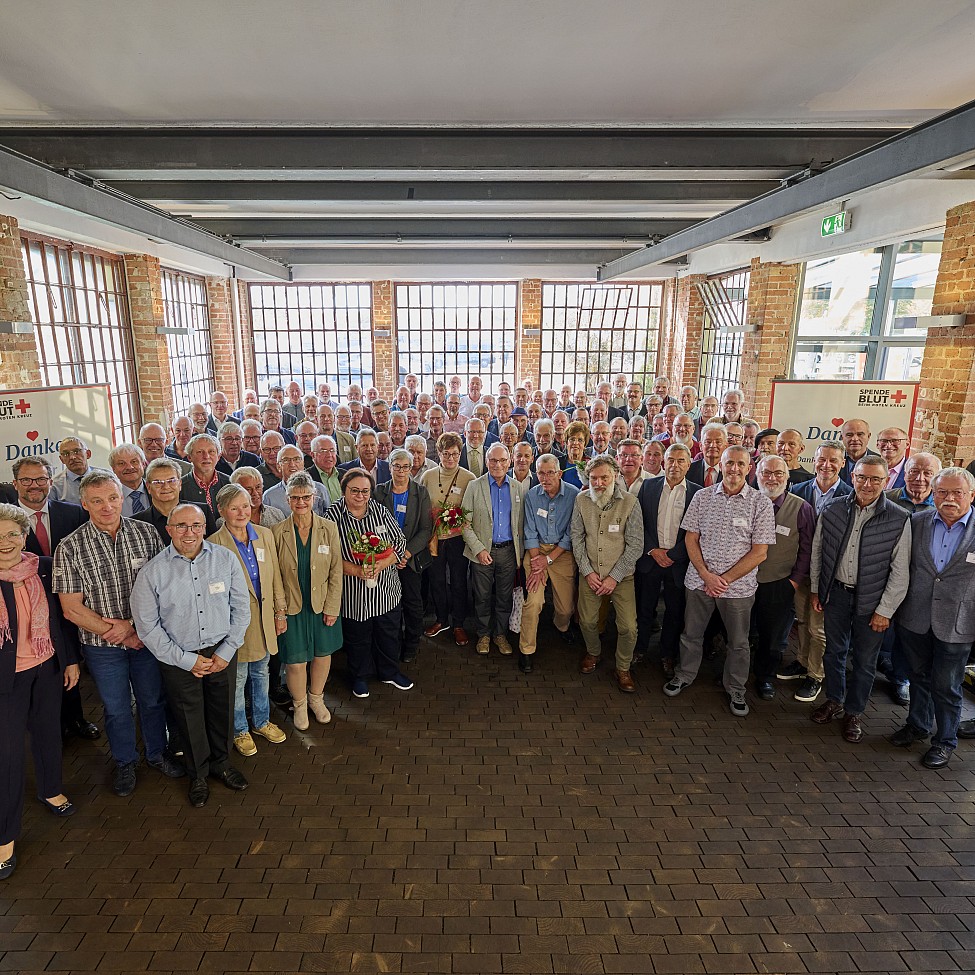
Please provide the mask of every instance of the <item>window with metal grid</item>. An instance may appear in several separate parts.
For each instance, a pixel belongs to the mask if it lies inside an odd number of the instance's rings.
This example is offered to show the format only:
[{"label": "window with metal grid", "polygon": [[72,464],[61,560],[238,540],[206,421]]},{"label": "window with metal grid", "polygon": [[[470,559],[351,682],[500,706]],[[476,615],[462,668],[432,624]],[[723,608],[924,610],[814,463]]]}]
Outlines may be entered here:
[{"label": "window with metal grid", "polygon": [[43,383],[54,385],[105,384],[109,385],[116,442],[133,441],[141,422],[141,415],[123,261],[117,256],[63,242],[21,232],[24,263]]},{"label": "window with metal grid", "polygon": [[249,290],[254,342],[255,375],[259,392],[265,395],[268,385],[296,381],[308,392],[314,392],[318,383],[329,381],[335,394],[344,394],[345,388],[352,382],[368,388],[373,382],[372,321],[372,287],[367,283],[318,284],[291,284],[251,285]]},{"label": "window with metal grid", "polygon": [[165,324],[167,328],[191,330],[181,334],[167,333],[166,338],[171,372],[175,414],[186,414],[193,403],[207,404],[213,385],[214,372],[206,284],[204,278],[168,269],[161,270]]},{"label": "window with metal grid", "polygon": [[517,306],[517,284],[502,282],[464,283],[399,283],[395,289],[395,306],[398,340],[399,382],[403,382],[408,372],[420,376],[420,389],[432,392],[433,382],[456,375],[462,379],[461,389],[466,390],[468,379],[473,376],[481,376],[485,391],[495,391],[500,382],[514,380]]},{"label": "window with metal grid", "polygon": [[542,316],[540,374],[541,388],[558,388],[565,384],[594,395],[597,384],[621,372],[650,390],[656,373],[664,286],[658,283],[631,283],[616,285],[599,285],[565,282],[542,283]]},{"label": "window with metal grid", "polygon": [[740,373],[750,273],[747,269],[709,278],[699,286],[705,308],[700,365],[699,391],[701,396],[721,397],[724,391],[738,386]]}]

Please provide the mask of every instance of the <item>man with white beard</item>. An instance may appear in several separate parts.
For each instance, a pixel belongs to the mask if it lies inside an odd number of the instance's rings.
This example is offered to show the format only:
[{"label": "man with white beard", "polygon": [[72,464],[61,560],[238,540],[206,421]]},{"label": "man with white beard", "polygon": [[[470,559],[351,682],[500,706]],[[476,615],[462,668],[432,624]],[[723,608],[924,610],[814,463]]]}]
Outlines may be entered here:
[{"label": "man with white beard", "polygon": [[635,686],[630,670],[637,633],[634,575],[636,563],[642,553],[644,536],[643,517],[635,496],[622,489],[616,481],[620,466],[611,458],[602,455],[592,459],[584,469],[590,487],[580,492],[576,499],[571,526],[572,552],[580,573],[577,606],[580,628],[587,649],[580,668],[583,674],[591,674],[598,666],[601,649],[598,629],[600,610],[605,597],[609,597],[616,612],[617,637],[616,658],[616,680],[620,691],[632,693]]},{"label": "man with white beard", "polygon": [[776,544],[769,548],[767,558],[759,567],[754,616],[758,633],[757,647],[753,665],[756,692],[762,700],[771,700],[775,693],[773,681],[782,661],[782,657],[795,616],[795,593],[804,582],[808,581],[812,544],[815,528],[815,513],[808,502],[787,491],[790,479],[790,469],[784,457],[769,454],[762,457],[757,469],[757,479],[760,492],[772,501],[775,517]]}]

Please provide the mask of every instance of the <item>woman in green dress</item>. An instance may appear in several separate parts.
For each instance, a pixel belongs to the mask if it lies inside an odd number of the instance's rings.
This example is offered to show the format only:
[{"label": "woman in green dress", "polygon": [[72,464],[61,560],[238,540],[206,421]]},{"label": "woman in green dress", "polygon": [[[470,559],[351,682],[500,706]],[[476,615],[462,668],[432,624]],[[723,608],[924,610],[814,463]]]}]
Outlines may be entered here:
[{"label": "woman in green dress", "polygon": [[300,471],[288,478],[286,490],[291,516],[272,528],[287,602],[287,631],[279,637],[279,651],[286,668],[286,682],[294,703],[294,723],[297,730],[306,730],[309,726],[308,710],[323,724],[331,720],[331,715],[324,702],[324,689],[330,670],[331,654],[343,644],[340,615],[343,571],[339,534],[335,524],[313,513],[312,507],[316,497],[315,484],[307,473]]}]

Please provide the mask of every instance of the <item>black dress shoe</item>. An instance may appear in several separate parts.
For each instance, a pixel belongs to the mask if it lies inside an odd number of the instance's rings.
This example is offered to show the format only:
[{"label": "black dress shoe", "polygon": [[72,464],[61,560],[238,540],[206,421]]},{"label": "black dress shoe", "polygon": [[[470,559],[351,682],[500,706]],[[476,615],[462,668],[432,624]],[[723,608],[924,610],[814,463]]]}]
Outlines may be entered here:
[{"label": "black dress shoe", "polygon": [[171,758],[165,752],[157,759],[147,759],[147,764],[168,777],[175,778],[182,777],[185,773],[185,768],[183,764]]},{"label": "black dress shoe", "polygon": [[201,808],[207,803],[209,796],[209,790],[207,780],[202,778],[192,779],[189,789],[189,801],[194,808]]},{"label": "black dress shoe", "polygon": [[521,672],[527,674],[532,672],[533,668],[533,655],[521,653],[519,653],[519,658],[518,665]]},{"label": "black dress shoe", "polygon": [[939,769],[945,767],[950,760],[953,749],[947,747],[942,745],[932,745],[921,759],[921,764],[927,768],[932,769]]},{"label": "black dress shoe", "polygon": [[909,707],[910,703],[909,682],[896,683],[892,681],[889,686],[890,695],[895,704],[905,707]]},{"label": "black dress shoe", "polygon": [[577,640],[574,626],[570,623],[568,627],[565,631],[559,631],[559,634],[562,640],[568,645],[573,646],[576,644]]},{"label": "black dress shoe", "polygon": [[292,699],[290,693],[287,689],[278,687],[270,691],[269,696],[270,700],[276,705],[280,707],[286,706],[290,704]]},{"label": "black dress shoe", "polygon": [[957,737],[963,739],[975,739],[975,719],[968,719],[960,722],[957,733]]},{"label": "black dress shoe", "polygon": [[113,790],[118,797],[125,797],[132,794],[135,790],[136,786],[136,762],[130,762],[117,765],[113,777]]},{"label": "black dress shoe", "polygon": [[893,745],[897,747],[909,747],[918,742],[926,740],[930,735],[916,728],[909,724],[906,724],[888,737],[888,741]]},{"label": "black dress shoe", "polygon": [[66,729],[66,733],[82,739],[92,741],[101,738],[101,733],[99,729],[95,724],[84,719],[79,719],[69,723]]},{"label": "black dress shoe", "polygon": [[211,776],[221,782],[226,788],[236,791],[242,791],[247,789],[249,785],[246,779],[239,771],[232,767],[228,767],[221,772],[217,773],[211,773]]},{"label": "black dress shoe", "polygon": [[13,873],[17,864],[17,858],[14,852],[9,859],[0,863],[0,880],[4,880],[10,877]]},{"label": "black dress shoe", "polygon": [[772,683],[767,681],[756,682],[755,689],[757,694],[761,700],[768,701],[772,700],[775,695],[775,689]]},{"label": "black dress shoe", "polygon": [[76,809],[69,799],[63,803],[58,805],[50,802],[45,798],[38,796],[38,801],[52,814],[59,817],[67,817],[73,815]]}]

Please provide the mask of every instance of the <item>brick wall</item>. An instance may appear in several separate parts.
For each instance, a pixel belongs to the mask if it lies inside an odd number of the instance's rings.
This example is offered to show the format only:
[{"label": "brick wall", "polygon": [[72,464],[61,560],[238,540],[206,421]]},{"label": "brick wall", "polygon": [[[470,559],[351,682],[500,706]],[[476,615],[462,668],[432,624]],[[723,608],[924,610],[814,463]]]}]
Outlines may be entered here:
[{"label": "brick wall", "polygon": [[707,279],[705,275],[690,275],[677,281],[672,317],[669,323],[668,352],[667,359],[662,362],[674,390],[679,390],[682,385],[698,386],[704,323],[704,306],[697,285]]},{"label": "brick wall", "polygon": [[[0,215],[0,321],[28,322],[32,321],[18,223],[14,218]],[[42,385],[36,342],[34,334],[20,335],[0,335],[0,388],[24,388]]]},{"label": "brick wall", "polygon": [[921,372],[920,389],[912,449],[933,449],[946,461],[969,463],[975,456],[975,201],[948,210],[943,245],[932,308],[932,315],[964,314],[967,322],[960,327],[930,329],[927,334]]},{"label": "brick wall", "polygon": [[230,412],[236,410],[241,402],[242,393],[238,388],[237,355],[231,294],[233,283],[229,278],[207,275],[206,282],[214,376],[214,389],[223,391],[228,396]]},{"label": "brick wall", "polygon": [[240,332],[242,345],[243,359],[244,388],[256,389],[262,397],[266,395],[267,390],[257,390],[254,357],[253,353],[254,345],[254,336],[252,322],[249,287],[247,281],[237,280],[235,284],[237,289],[237,311],[240,322]]},{"label": "brick wall", "polygon": [[130,254],[123,257],[130,306],[133,342],[143,422],[159,422],[165,425],[170,421],[174,407],[171,372],[166,337],[156,333],[156,328],[165,324],[160,265],[159,259],[146,255]]},{"label": "brick wall", "polygon": [[524,333],[526,329],[540,329],[542,317],[542,282],[538,279],[527,279],[520,282],[518,293],[518,306],[516,340],[515,373],[515,385],[519,385],[523,379],[531,379],[536,389],[540,386],[540,367],[541,341],[540,337],[527,337]]},{"label": "brick wall", "polygon": [[755,258],[751,263],[746,323],[758,325],[758,331],[744,334],[742,346],[742,360],[739,384],[746,394],[746,413],[764,426],[770,415],[772,379],[787,379],[791,335],[802,267],[795,264],[764,264]]},{"label": "brick wall", "polygon": [[[373,384],[385,400],[391,401],[399,384],[396,363],[397,338],[393,307],[393,286],[391,281],[373,281],[372,286],[373,370]],[[376,332],[387,332],[389,337],[378,336]]]}]

